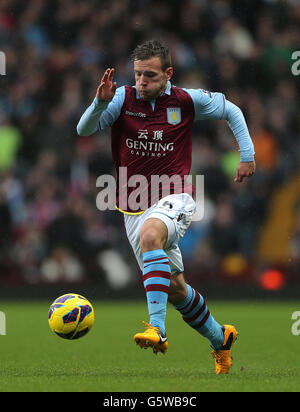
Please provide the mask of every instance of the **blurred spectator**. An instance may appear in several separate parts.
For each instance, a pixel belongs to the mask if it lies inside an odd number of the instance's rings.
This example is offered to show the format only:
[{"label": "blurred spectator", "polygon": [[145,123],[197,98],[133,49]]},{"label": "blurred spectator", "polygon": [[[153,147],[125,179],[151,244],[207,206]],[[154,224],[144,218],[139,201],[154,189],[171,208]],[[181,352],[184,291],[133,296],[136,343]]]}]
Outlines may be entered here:
[{"label": "blurred spectator", "polygon": [[37,283],[41,281],[41,276],[40,269],[43,259],[47,257],[48,251],[44,231],[36,227],[21,227],[15,235],[15,244],[11,252],[11,256],[16,265],[19,269],[21,276],[21,280],[25,281],[31,284]]},{"label": "blurred spectator", "polygon": [[84,239],[84,220],[83,216],[85,203],[82,199],[68,198],[63,205],[60,213],[49,225],[47,231],[48,244],[51,250],[55,249],[56,245],[59,245],[69,249],[75,254],[81,257],[88,255],[89,246]]},{"label": "blurred spectator", "polygon": [[8,248],[11,246],[12,238],[12,232],[13,228],[12,221],[12,217],[8,206],[1,191],[0,192],[0,234],[1,232],[0,241],[0,260],[2,255],[6,253]]},{"label": "blurred spectator", "polygon": [[227,199],[222,197],[218,199],[218,201],[215,213],[215,217],[212,223],[211,227],[211,231],[210,235],[212,247],[218,260],[229,254],[233,253],[234,251],[238,250],[238,244],[237,233],[234,226],[235,226],[232,207],[231,203],[231,199]]},{"label": "blurred spectator", "polygon": [[[31,282],[80,281],[104,273],[112,288],[123,287],[133,280],[129,275],[131,262],[138,272],[123,231],[122,216],[117,211],[99,212],[96,208],[96,180],[99,175],[114,173],[111,159],[109,133],[96,134],[88,138],[79,138],[76,133],[76,125],[83,111],[93,99],[101,76],[106,67],[115,67],[118,86],[134,82],[130,54],[138,42],[158,36],[169,44],[175,69],[173,83],[181,87],[202,88],[222,92],[243,110],[256,148],[257,173],[251,180],[239,185],[232,183],[239,157],[235,140],[226,122],[200,122],[194,126],[192,173],[205,175],[205,216],[202,221],[193,223],[182,243],[183,253],[189,258],[188,267],[194,273],[212,274],[219,261],[229,256],[242,256],[248,259],[254,259],[257,239],[278,184],[287,181],[299,168],[300,140],[299,77],[291,75],[291,53],[299,48],[300,28],[300,8],[298,0],[244,0],[188,0],[184,2],[159,0],[114,0],[98,2],[79,0],[3,0],[0,4],[0,49],[6,53],[7,75],[1,76],[0,111],[0,255],[6,250],[5,272],[16,278],[15,268],[19,268],[18,276],[21,281]],[[106,263],[110,258],[115,261],[115,272],[110,272]],[[298,234],[296,230],[293,251],[297,250]]]},{"label": "blurred spectator", "polygon": [[60,247],[56,247],[51,253],[49,257],[42,263],[41,268],[41,279],[46,282],[78,282],[84,280],[84,269],[82,265],[78,259],[73,255],[72,255],[68,249]]},{"label": "blurred spectator", "polygon": [[216,51],[221,54],[231,54],[237,58],[242,59],[251,57],[253,52],[254,43],[250,34],[249,31],[244,28],[233,18],[228,18],[224,20],[224,21],[221,29],[215,38],[215,43]]},{"label": "blurred spectator", "polygon": [[131,268],[117,251],[110,249],[99,254],[98,259],[99,266],[104,270],[106,276],[107,282],[112,289],[116,290],[124,288],[128,286],[132,280]]},{"label": "blurred spectator", "polygon": [[15,166],[17,154],[21,144],[22,139],[21,134],[18,128],[11,124],[8,120],[5,124],[0,125],[0,172],[9,171]]}]

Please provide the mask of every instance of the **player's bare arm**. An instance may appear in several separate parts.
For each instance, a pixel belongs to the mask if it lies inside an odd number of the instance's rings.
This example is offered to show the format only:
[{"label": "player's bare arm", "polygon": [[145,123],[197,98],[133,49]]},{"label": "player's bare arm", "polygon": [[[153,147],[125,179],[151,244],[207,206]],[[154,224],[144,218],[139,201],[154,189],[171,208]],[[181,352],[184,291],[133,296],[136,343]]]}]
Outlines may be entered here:
[{"label": "player's bare arm", "polygon": [[113,98],[115,94],[117,86],[117,83],[113,81],[113,77],[115,72],[115,68],[107,68],[105,72],[101,79],[99,86],[98,85],[96,96],[99,100],[104,101],[111,101]]},{"label": "player's bare arm", "polygon": [[253,176],[255,172],[256,168],[256,164],[254,159],[253,161],[249,162],[241,162],[239,163],[235,179],[233,180],[237,183],[239,183],[243,182],[243,179],[247,177],[249,178]]}]

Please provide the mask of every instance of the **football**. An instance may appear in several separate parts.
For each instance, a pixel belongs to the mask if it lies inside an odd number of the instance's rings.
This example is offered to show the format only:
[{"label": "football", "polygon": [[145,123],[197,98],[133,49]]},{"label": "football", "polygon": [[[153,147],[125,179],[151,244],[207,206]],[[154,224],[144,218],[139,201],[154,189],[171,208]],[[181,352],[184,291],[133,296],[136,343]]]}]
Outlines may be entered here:
[{"label": "football", "polygon": [[60,337],[65,339],[72,340],[80,338],[86,335],[92,327],[94,323],[94,309],[90,302],[84,297],[75,293],[69,293],[59,297],[51,304],[48,316],[49,328]]}]

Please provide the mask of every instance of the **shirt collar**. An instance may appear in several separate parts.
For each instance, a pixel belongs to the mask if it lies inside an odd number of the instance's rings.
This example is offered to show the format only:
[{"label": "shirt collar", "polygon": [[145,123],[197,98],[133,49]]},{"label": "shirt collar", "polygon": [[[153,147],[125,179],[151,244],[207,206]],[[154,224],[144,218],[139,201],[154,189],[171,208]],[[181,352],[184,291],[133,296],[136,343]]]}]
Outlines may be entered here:
[{"label": "shirt collar", "polygon": [[[167,81],[167,85],[165,91],[163,93],[162,92],[160,96],[162,96],[166,94],[167,95],[171,95],[171,82],[169,81]],[[136,98],[139,99],[140,99],[140,96],[137,90],[137,88],[136,91]],[[134,88],[136,88],[136,87],[134,85]]]}]

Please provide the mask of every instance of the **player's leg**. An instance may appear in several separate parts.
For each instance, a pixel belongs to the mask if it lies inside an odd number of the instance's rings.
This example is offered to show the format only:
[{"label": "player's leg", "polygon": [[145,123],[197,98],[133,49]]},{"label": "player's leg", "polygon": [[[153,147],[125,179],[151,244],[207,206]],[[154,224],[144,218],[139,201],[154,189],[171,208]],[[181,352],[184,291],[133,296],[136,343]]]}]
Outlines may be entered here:
[{"label": "player's leg", "polygon": [[169,300],[174,306],[182,315],[183,320],[190,326],[202,335],[208,339],[213,349],[219,349],[223,344],[224,340],[224,336],[221,325],[214,319],[210,312],[202,295],[188,284],[186,284],[183,273],[172,274],[170,285]]},{"label": "player's leg", "polygon": [[190,326],[202,335],[208,339],[213,350],[212,355],[215,360],[216,372],[218,374],[228,373],[231,366],[231,347],[236,339],[237,335],[235,328],[231,325],[226,325],[222,326],[214,319],[209,310],[204,299],[201,294],[185,282],[183,273],[177,273],[172,276],[169,291],[169,300],[182,315],[183,320]]},{"label": "player's leg", "polygon": [[149,323],[153,326],[159,327],[161,331],[165,334],[165,323],[168,294],[170,283],[171,271],[166,252],[163,250],[168,236],[167,226],[160,220],[156,218],[151,218],[146,220],[142,226],[140,234],[140,242],[144,265],[143,272],[143,280],[147,298],[148,308],[150,319]]},{"label": "player's leg", "polygon": [[[171,195],[164,198],[151,208],[145,212],[144,220],[140,230],[140,254],[136,249],[136,255],[142,267],[144,284],[146,291],[151,327],[143,333],[136,334],[134,339],[140,346],[147,347],[151,336],[160,334],[161,341],[164,341],[164,347],[158,346],[161,352],[165,352],[167,345],[165,334],[165,322],[169,290],[171,274],[178,271],[183,271],[181,254],[177,246],[178,241],[191,219],[195,205],[195,203],[189,195],[183,193],[178,195]],[[173,255],[172,265],[170,265],[169,256],[170,249],[178,249],[178,253]],[[151,329],[157,328],[156,332]],[[157,350],[157,346],[153,349]]]},{"label": "player's leg", "polygon": [[167,348],[165,322],[171,273],[170,267],[167,255],[163,249],[168,237],[168,231],[164,222],[156,218],[150,218],[143,223],[140,233],[140,244],[143,260],[143,281],[146,293],[149,314],[150,320],[146,331],[135,335],[134,340],[142,347],[152,346],[155,352],[165,352]]}]

